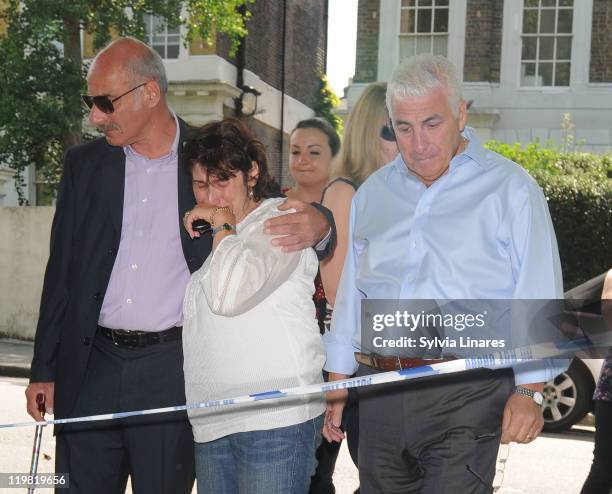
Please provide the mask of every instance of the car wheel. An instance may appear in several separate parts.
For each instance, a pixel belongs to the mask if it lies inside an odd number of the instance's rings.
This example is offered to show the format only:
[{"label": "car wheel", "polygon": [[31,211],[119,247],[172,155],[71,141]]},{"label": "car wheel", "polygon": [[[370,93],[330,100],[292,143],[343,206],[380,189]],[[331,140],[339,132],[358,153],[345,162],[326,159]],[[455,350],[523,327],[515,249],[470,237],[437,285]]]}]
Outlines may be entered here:
[{"label": "car wheel", "polygon": [[579,421],[590,411],[595,384],[586,364],[575,358],[567,371],[560,374],[552,380],[546,383],[544,387],[544,398],[543,411],[545,423],[544,430],[548,432],[554,432],[566,430]]}]

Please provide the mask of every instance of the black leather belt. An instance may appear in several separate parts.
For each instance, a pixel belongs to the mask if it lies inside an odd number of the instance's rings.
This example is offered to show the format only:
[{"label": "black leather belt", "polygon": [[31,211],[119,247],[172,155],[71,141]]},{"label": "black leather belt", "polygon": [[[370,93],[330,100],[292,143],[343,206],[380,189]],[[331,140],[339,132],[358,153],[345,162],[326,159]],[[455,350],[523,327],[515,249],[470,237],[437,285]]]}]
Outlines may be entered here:
[{"label": "black leather belt", "polygon": [[112,340],[115,345],[121,347],[131,347],[129,348],[145,347],[152,344],[157,344],[165,342],[174,341],[180,339],[182,334],[182,327],[175,327],[159,332],[134,331],[126,330],[116,330],[98,326],[99,333],[105,337]]}]

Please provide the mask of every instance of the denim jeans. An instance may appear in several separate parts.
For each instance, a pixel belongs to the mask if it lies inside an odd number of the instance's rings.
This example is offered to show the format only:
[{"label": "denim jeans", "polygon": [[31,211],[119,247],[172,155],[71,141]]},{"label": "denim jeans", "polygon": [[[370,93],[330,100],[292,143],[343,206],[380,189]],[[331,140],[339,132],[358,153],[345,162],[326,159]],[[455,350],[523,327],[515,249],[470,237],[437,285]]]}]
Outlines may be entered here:
[{"label": "denim jeans", "polygon": [[321,439],[323,415],[300,424],[268,430],[235,433],[206,443],[195,443],[195,450],[197,489],[198,494],[306,494],[316,466],[315,452]]}]

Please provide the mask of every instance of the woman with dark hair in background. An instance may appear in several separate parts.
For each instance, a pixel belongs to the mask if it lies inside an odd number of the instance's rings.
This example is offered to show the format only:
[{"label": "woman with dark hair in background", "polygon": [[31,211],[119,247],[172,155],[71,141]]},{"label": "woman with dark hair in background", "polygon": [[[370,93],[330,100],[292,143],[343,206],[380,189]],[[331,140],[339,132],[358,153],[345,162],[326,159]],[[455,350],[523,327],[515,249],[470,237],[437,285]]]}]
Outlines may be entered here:
[{"label": "woman with dark hair in background", "polygon": [[[333,161],[340,148],[340,140],[336,131],[326,120],[314,117],[299,122],[291,134],[290,141],[290,171],[295,183],[293,187],[282,190],[288,197],[310,203],[314,202],[321,203],[324,189],[329,180]],[[318,273],[315,282],[316,291],[314,296],[317,318],[321,332],[323,335],[326,312],[326,300],[320,275]]]},{"label": "woman with dark hair in background", "polygon": [[315,117],[298,122],[290,137],[290,172],[295,182],[294,186],[284,191],[287,197],[299,199],[305,202],[320,202],[322,193],[329,180],[333,159],[337,156],[341,145],[339,137],[332,125],[322,118]]},{"label": "woman with dark hair in background", "polygon": [[[184,223],[192,238],[200,235],[191,226],[196,219],[205,219],[212,227],[212,253],[191,279],[185,295],[183,337],[185,384],[188,403],[192,403],[320,382],[325,355],[317,324],[313,317],[313,281],[319,265],[313,249],[285,253],[270,244],[270,237],[263,232],[265,220],[287,213],[277,210],[284,198],[269,198],[278,188],[269,173],[263,146],[239,120],[225,119],[193,130],[185,143],[182,156],[192,175],[198,206],[185,215]],[[320,441],[324,400],[320,395],[301,397],[189,411],[195,442],[198,493],[231,494],[306,493],[315,467],[315,451]]]},{"label": "woman with dark hair in background", "polygon": [[[336,131],[326,120],[314,117],[300,121],[292,132],[290,139],[290,171],[295,183],[293,187],[282,191],[290,198],[298,199],[305,202],[321,202],[324,189],[329,180],[332,163],[340,148],[340,140]],[[324,440],[317,450],[316,456],[318,464],[315,474],[311,480],[309,494],[333,494],[335,490],[332,478],[341,443],[330,443]],[[315,292],[313,299],[316,309],[316,317],[322,335],[325,327],[327,301],[320,274],[318,272],[315,281]]]}]

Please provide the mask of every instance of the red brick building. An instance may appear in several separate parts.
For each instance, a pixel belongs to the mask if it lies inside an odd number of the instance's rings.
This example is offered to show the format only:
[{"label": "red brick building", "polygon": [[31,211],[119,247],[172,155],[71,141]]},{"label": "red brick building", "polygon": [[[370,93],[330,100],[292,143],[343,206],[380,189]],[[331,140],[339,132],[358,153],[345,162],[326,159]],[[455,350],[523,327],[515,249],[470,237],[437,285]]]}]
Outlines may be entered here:
[{"label": "red brick building", "polygon": [[[150,36],[149,41],[164,57],[169,80],[169,103],[181,117],[195,124],[226,116],[243,116],[251,127],[266,144],[273,172],[281,182],[286,183],[288,175],[288,134],[299,120],[312,116],[312,101],[317,85],[317,71],[325,71],[327,36],[327,0],[258,0],[248,5],[250,19],[247,24],[248,34],[235,56],[229,56],[229,44],[223,36],[218,36],[214,47],[209,47],[200,43],[193,43],[188,47],[183,46],[179,32]],[[242,111],[238,110],[236,101],[241,95],[243,86],[251,87],[259,94],[256,98],[248,89],[243,98]],[[152,23],[150,32],[155,31]]]}]

